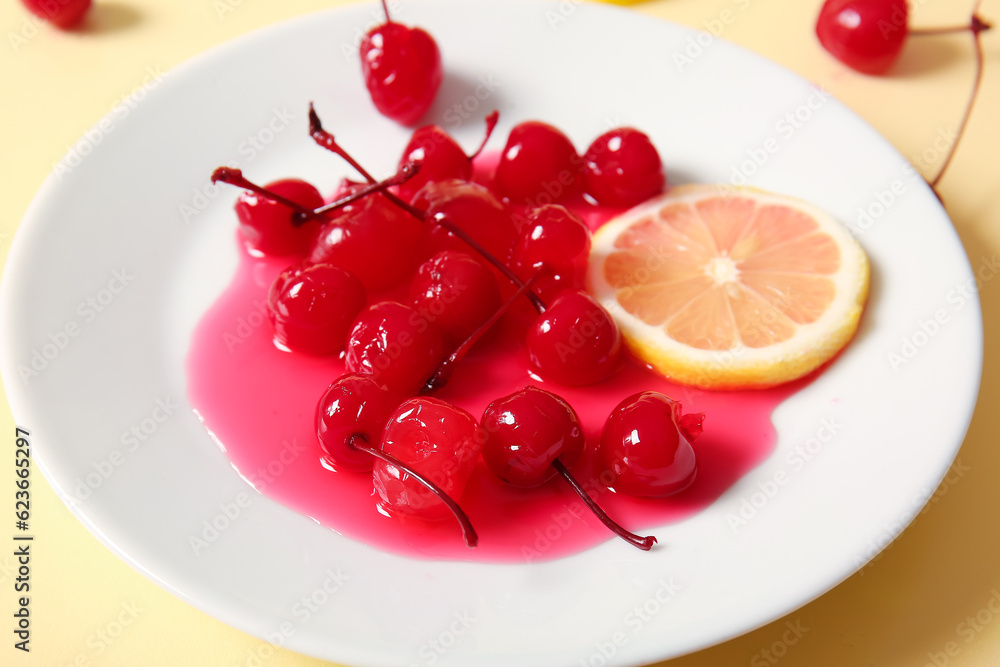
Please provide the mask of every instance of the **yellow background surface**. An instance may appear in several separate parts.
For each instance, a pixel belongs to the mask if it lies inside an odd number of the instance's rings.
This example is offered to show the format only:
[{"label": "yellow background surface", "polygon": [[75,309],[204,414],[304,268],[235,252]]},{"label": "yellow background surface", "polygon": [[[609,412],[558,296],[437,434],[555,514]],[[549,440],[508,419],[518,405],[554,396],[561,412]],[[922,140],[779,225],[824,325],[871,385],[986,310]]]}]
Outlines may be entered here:
[{"label": "yellow background surface", "polygon": [[[785,618],[713,648],[663,664],[678,667],[779,664],[783,667],[866,665],[1000,665],[1000,619],[987,606],[1000,597],[1000,390],[1000,361],[994,344],[1000,327],[1000,281],[985,282],[981,290],[986,342],[984,377],[977,410],[953,477],[903,535],[867,567],[833,590]],[[327,0],[98,0],[85,30],[63,34],[44,25],[36,29],[18,1],[0,2],[0,118],[0,256],[5,258],[18,223],[45,177],[76,140],[152,72],[162,72],[230,38],[293,16],[340,3]],[[32,652],[27,656],[13,649],[14,559],[5,547],[0,552],[0,619],[0,665],[245,665],[263,642],[227,626],[166,593],[118,560],[69,513],[38,473],[33,478],[32,526],[38,540],[32,567]],[[812,31],[821,0],[664,0],[634,4],[634,10],[703,29],[729,7],[745,7],[721,35],[768,57],[823,86],[865,118],[908,158],[931,148],[939,131],[957,126],[972,82],[973,54],[969,35],[911,38],[890,77],[870,78],[846,70],[821,49]],[[1000,176],[997,167],[1000,127],[1000,33],[985,33],[986,66],[982,92],[964,141],[940,190],[974,268],[995,260],[1000,248]],[[971,1],[914,0],[911,26],[966,24]],[[13,506],[14,423],[4,400],[0,400],[0,481],[0,509]],[[265,664],[274,667],[318,665],[322,662],[279,649]],[[98,635],[121,619],[130,619],[123,632],[106,644]],[[779,647],[788,622],[805,631],[795,644]],[[987,0],[980,13],[1000,21],[1000,0]],[[934,410],[933,396],[913,410]],[[24,42],[12,46],[10,35],[29,35]],[[934,175],[937,166],[921,168],[925,176]]]}]

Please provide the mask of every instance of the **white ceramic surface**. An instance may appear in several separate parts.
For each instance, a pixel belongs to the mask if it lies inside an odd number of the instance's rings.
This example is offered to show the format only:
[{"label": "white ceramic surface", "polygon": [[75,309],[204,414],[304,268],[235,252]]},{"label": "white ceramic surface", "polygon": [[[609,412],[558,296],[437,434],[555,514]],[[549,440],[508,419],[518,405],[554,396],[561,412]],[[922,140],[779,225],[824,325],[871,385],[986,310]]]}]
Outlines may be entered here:
[{"label": "white ceramic surface", "polygon": [[[669,546],[644,554],[614,540],[576,556],[534,566],[414,561],[357,544],[251,491],[205,432],[186,399],[184,361],[191,330],[235,270],[233,191],[205,187],[213,166],[233,161],[260,182],[293,174],[330,186],[345,170],[306,136],[306,103],[314,99],[325,123],[377,173],[389,173],[409,132],[374,113],[362,84],[354,46],[356,37],[380,17],[376,4],[359,5],[285,22],[222,46],[173,71],[94,146],[82,139],[80,165],[45,182],[15,237],[0,293],[0,367],[15,419],[32,430],[35,460],[49,481],[91,531],[132,566],[174,594],[238,628],[301,652],[353,665],[589,665],[636,665],[685,653],[748,631],[804,604],[850,575],[904,528],[941,480],[963,439],[977,395],[982,347],[979,301],[959,296],[973,276],[959,241],[939,202],[881,137],[846,108],[784,69],[717,39],[688,64],[675,58],[699,38],[694,31],[615,8],[575,3],[440,0],[401,3],[398,20],[427,27],[442,46],[448,76],[428,119],[443,124],[467,146],[476,145],[486,111],[501,109],[497,145],[515,121],[538,117],[563,127],[580,148],[609,126],[628,124],[645,129],[662,151],[672,182],[729,182],[751,171],[750,184],[810,200],[855,229],[874,266],[870,306],[856,341],[818,380],[779,407],[773,418],[780,437],[775,453],[708,509],[685,522],[655,531]],[[189,538],[204,534],[206,521],[229,526],[196,555]],[[903,176],[907,190],[888,207],[875,206],[878,193]],[[38,375],[20,377],[34,360]],[[859,207],[880,213],[865,221]],[[749,520],[734,530],[741,509]]]}]

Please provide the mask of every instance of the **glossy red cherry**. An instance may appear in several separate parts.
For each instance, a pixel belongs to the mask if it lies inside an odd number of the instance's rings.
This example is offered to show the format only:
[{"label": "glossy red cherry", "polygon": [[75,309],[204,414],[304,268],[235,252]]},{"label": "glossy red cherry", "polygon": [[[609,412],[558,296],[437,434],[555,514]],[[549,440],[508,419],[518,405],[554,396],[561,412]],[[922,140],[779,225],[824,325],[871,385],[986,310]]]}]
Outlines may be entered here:
[{"label": "glossy red cherry", "polygon": [[373,463],[373,455],[357,448],[351,439],[360,437],[370,444],[379,445],[384,427],[390,416],[403,400],[367,376],[358,374],[345,374],[332,383],[321,398],[317,406],[315,425],[325,464],[335,470],[371,471]]},{"label": "glossy red cherry", "polygon": [[899,56],[908,32],[907,24],[908,10],[906,0],[826,0],[821,9],[816,26],[817,37],[826,50],[853,69],[868,74],[881,74],[888,70]]},{"label": "glossy red cherry", "polygon": [[482,151],[495,128],[499,115],[497,111],[493,111],[485,117],[486,127],[485,135],[478,149],[471,155],[467,155],[449,134],[437,125],[424,126],[415,131],[403,152],[399,164],[400,170],[409,163],[419,164],[419,173],[398,187],[398,194],[406,201],[411,203],[415,195],[427,182],[454,179],[469,181],[472,175],[472,160]]},{"label": "glossy red cherry", "polygon": [[363,37],[360,47],[361,61],[365,84],[376,107],[382,114],[404,125],[414,124],[430,108],[443,77],[441,57],[436,41],[422,28],[409,27],[393,22],[385,9],[387,22],[374,28]]},{"label": "glossy red cherry", "polygon": [[453,349],[467,338],[500,307],[501,297],[493,272],[480,261],[465,252],[445,251],[434,256],[419,267],[410,287],[410,298],[412,303],[425,319],[435,324],[444,336],[449,348]]},{"label": "glossy red cherry", "polygon": [[[285,256],[305,253],[315,240],[320,227],[320,220],[312,219],[296,225],[291,219],[296,212],[284,204],[274,201],[254,192],[246,191],[240,194],[235,207],[239,222],[239,231],[252,255]],[[323,205],[323,198],[315,187],[299,179],[284,179],[267,184],[266,189],[284,197],[306,209],[315,209]]]},{"label": "glossy red cherry", "polygon": [[604,466],[614,477],[610,486],[619,492],[642,497],[659,497],[674,494],[688,487],[695,479],[697,468],[696,457],[691,444],[701,433],[704,413],[682,414],[681,404],[660,393],[646,391],[626,398],[610,414],[603,430],[599,453]]},{"label": "glossy red cherry", "polygon": [[373,305],[362,312],[356,321],[348,339],[345,366],[349,372],[365,374],[394,392],[410,396],[415,395],[443,360],[443,339],[436,326],[429,322],[414,308],[397,302],[385,301]]},{"label": "glossy red cherry", "polygon": [[483,414],[481,425],[487,437],[482,452],[485,463],[497,477],[516,487],[527,488],[540,486],[558,473],[552,462],[558,457],[565,466],[571,467],[583,451],[585,440],[579,418],[569,403],[551,392],[529,386],[519,391],[490,403]]},{"label": "glossy red cherry", "polygon": [[547,310],[538,316],[527,334],[526,342],[529,363],[542,379],[570,386],[588,385],[602,381],[614,373],[621,360],[622,340],[619,328],[610,315],[598,302],[582,291],[569,291],[563,293],[551,303]]},{"label": "glossy red cherry", "polygon": [[658,152],[647,135],[633,128],[618,128],[604,133],[593,142],[583,156],[586,191],[601,205],[619,207],[631,207],[662,192],[665,184],[662,161]]},{"label": "glossy red cherry", "polygon": [[[425,211],[430,222],[446,218],[480,244],[487,252],[503,262],[508,258],[517,234],[510,210],[485,187],[476,183],[452,179],[429,183],[416,194],[413,205]],[[469,246],[439,224],[427,224],[424,231],[423,251],[427,257],[445,250],[469,251]]]},{"label": "glossy red cherry", "polygon": [[311,249],[309,256],[310,262],[333,264],[357,276],[369,292],[381,291],[394,286],[409,278],[418,262],[417,247],[421,233],[421,223],[389,202],[382,193],[375,193],[343,208],[335,219],[322,228]]},{"label": "glossy red cherry", "polygon": [[523,279],[527,279],[541,269],[543,274],[535,284],[535,288],[544,301],[551,301],[561,292],[568,289],[580,289],[584,287],[591,244],[591,233],[579,215],[560,205],[548,205],[530,210],[512,254],[514,270]]},{"label": "glossy red cherry", "polygon": [[548,124],[537,121],[526,121],[515,126],[511,131],[496,171],[495,184],[497,191],[511,200],[514,204],[536,206],[559,201],[579,192],[581,188],[581,160],[572,143],[560,130]]},{"label": "glossy red cherry", "polygon": [[75,26],[83,17],[91,5],[91,0],[23,0],[24,5],[35,15],[50,22],[60,28],[66,29]]},{"label": "glossy red cherry", "polygon": [[268,299],[268,313],[274,333],[275,344],[284,349],[318,355],[332,354],[343,350],[347,336],[357,315],[365,305],[366,297],[364,287],[355,276],[337,267],[325,263],[303,266],[297,265],[279,274],[270,289]]},{"label": "glossy red cherry", "polygon": [[419,128],[415,131],[403,152],[399,165],[414,162],[420,164],[420,170],[416,176],[399,187],[399,195],[407,202],[412,201],[415,194],[428,182],[452,179],[469,180],[472,173],[472,164],[460,146],[443,129],[436,125],[430,125]]},{"label": "glossy red cherry", "polygon": [[[381,449],[405,463],[437,485],[454,501],[460,500],[479,457],[484,437],[475,418],[463,409],[436,398],[422,397],[407,400],[396,409],[389,419],[383,432]],[[380,506],[391,515],[401,514],[429,520],[447,519],[451,514],[446,506],[422,485],[416,482],[405,472],[383,461],[376,461],[374,468],[373,480]]]}]

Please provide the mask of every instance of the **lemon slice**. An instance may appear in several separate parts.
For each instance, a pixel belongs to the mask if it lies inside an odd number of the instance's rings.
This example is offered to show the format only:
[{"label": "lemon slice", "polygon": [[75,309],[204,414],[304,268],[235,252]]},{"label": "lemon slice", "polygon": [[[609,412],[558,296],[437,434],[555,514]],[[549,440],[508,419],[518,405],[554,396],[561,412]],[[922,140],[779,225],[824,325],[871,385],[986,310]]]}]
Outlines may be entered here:
[{"label": "lemon slice", "polygon": [[588,289],[616,319],[632,352],[662,374],[681,383],[712,389],[765,388],[803,377],[833,357],[854,335],[868,295],[869,265],[864,251],[843,226],[822,210],[800,200],[752,189],[708,186],[682,186],[615,217],[594,234],[588,272]]}]

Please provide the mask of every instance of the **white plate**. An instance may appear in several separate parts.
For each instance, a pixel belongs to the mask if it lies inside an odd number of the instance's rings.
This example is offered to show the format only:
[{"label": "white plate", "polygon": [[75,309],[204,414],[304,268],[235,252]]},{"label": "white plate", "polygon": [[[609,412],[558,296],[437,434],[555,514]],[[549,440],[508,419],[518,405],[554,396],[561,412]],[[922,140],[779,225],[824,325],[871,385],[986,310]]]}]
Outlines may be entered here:
[{"label": "white plate", "polygon": [[[398,20],[427,27],[442,45],[448,76],[432,114],[469,146],[475,145],[487,109],[501,109],[500,137],[518,120],[537,117],[559,124],[581,147],[610,125],[630,124],[647,130],[662,151],[673,181],[730,181],[736,170],[753,171],[752,184],[812,201],[859,230],[859,206],[873,212],[859,236],[874,265],[871,303],[856,341],[819,379],[779,407],[773,418],[780,437],[776,452],[707,510],[669,529],[669,548],[643,554],[615,540],[576,556],[533,566],[417,561],[368,549],[250,491],[203,429],[186,399],[184,361],[193,325],[231,277],[236,261],[231,190],[203,193],[212,167],[234,160],[259,181],[294,174],[330,185],[335,163],[306,137],[305,103],[315,99],[326,123],[378,173],[388,173],[409,133],[371,111],[353,52],[354,40],[379,14],[371,3],[308,16],[238,39],[175,70],[126,116],[77,147],[87,154],[77,168],[46,181],[18,231],[5,272],[0,306],[3,377],[16,421],[32,430],[36,462],[57,492],[96,536],[139,571],[179,597],[242,630],[308,654],[357,665],[597,665],[635,665],[685,653],[748,631],[806,603],[850,575],[904,528],[941,479],[963,439],[977,395],[982,346],[979,301],[959,291],[974,279],[962,248],[941,206],[889,145],[854,114],[784,69],[720,40],[692,49],[703,34],[617,9],[589,4],[445,0],[400,3]],[[229,526],[198,556],[188,542],[207,521]],[[730,518],[756,504],[755,515],[734,532]],[[41,371],[26,381],[18,373],[33,361]],[[693,61],[679,68],[675,55],[689,49]],[[812,449],[807,462],[795,449]]]}]

